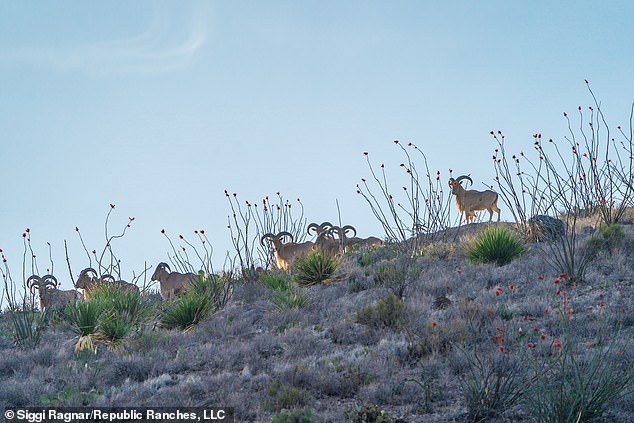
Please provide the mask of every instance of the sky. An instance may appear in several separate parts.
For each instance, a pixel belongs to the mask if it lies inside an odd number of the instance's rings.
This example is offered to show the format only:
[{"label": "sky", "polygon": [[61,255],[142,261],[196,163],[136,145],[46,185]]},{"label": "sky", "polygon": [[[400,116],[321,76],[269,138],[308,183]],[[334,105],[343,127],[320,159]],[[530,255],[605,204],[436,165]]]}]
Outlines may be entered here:
[{"label": "sky", "polygon": [[[414,143],[427,155],[431,171],[470,173],[477,188],[493,183],[491,130],[503,130],[510,146],[521,149],[531,144],[534,132],[557,139],[567,132],[563,114],[593,103],[583,80],[588,79],[613,127],[627,122],[634,95],[634,25],[634,1],[545,1],[523,2],[493,1],[186,1],[28,2],[0,0],[0,246],[15,280],[22,281],[23,234],[27,227],[40,269],[50,268],[47,242],[63,289],[72,288],[64,254],[65,239],[74,275],[89,264],[75,228],[79,227],[88,250],[104,247],[104,220],[113,203],[109,233],[117,233],[134,217],[126,235],[113,243],[125,279],[168,258],[170,245],[161,234],[162,228],[178,243],[178,234],[193,238],[195,230],[204,229],[214,249],[214,261],[220,266],[231,247],[227,221],[230,210],[223,191],[236,192],[239,199],[255,202],[279,192],[293,203],[300,197],[308,222],[330,220],[355,225],[360,236],[384,236],[381,226],[355,188],[369,173],[364,151],[375,165],[384,163],[391,182],[398,187],[403,176],[398,164],[404,160],[392,140]],[[502,210],[502,220],[511,219],[511,214]]]}]

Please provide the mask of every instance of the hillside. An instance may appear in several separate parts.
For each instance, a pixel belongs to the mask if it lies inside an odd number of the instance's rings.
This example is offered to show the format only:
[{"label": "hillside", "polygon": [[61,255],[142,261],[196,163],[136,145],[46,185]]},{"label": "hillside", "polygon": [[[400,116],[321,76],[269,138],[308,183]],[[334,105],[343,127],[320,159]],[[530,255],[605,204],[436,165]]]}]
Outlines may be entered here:
[{"label": "hillside", "polygon": [[[5,311],[0,322],[0,404],[8,407],[44,405],[137,406],[234,406],[237,422],[267,421],[283,409],[311,408],[323,422],[364,421],[445,422],[473,421],[474,401],[500,412],[478,417],[496,421],[537,421],[535,403],[524,401],[538,391],[547,394],[542,403],[553,401],[562,380],[544,380],[555,373],[557,360],[570,354],[580,363],[595,363],[597,374],[585,373],[591,383],[624,375],[631,380],[628,394],[609,404],[599,421],[628,422],[634,415],[634,397],[632,393],[634,273],[634,225],[622,224],[620,235],[598,243],[595,239],[608,236],[592,227],[579,228],[580,242],[591,250],[592,258],[583,281],[573,284],[549,267],[544,257],[550,254],[549,244],[525,241],[526,252],[505,265],[475,264],[468,259],[467,248],[488,224],[472,224],[458,232],[435,237],[413,258],[391,246],[347,253],[342,259],[334,281],[294,291],[309,298],[304,307],[290,308],[273,304],[274,291],[259,282],[235,280],[233,294],[226,307],[187,331],[160,329],[150,320],[115,350],[99,345],[96,352],[74,353],[77,337],[64,319],[51,322],[37,348],[22,350],[12,344],[10,316]],[[355,406],[384,409],[384,420],[353,418]],[[488,393],[478,401],[473,392]],[[537,372],[543,379],[529,379]]]}]

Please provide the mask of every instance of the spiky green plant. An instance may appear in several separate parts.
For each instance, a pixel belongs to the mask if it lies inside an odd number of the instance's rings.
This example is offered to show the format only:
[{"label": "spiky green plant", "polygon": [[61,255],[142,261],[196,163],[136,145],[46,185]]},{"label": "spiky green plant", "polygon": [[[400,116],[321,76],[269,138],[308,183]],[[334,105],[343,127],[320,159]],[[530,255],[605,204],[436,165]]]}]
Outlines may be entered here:
[{"label": "spiky green plant", "polygon": [[47,319],[46,312],[38,313],[32,309],[26,309],[20,310],[15,310],[9,311],[13,325],[12,335],[15,345],[23,349],[34,349],[39,343],[44,330],[47,326]]},{"label": "spiky green plant", "polygon": [[303,409],[292,410],[294,411],[284,409],[278,414],[271,416],[270,421],[272,423],[320,423],[323,421],[312,413],[315,411],[309,408],[305,408]]},{"label": "spiky green plant", "polygon": [[494,263],[500,266],[510,263],[514,259],[525,252],[524,244],[518,235],[514,232],[503,227],[489,226],[485,231],[478,235],[467,249],[467,254],[470,261],[474,263]]},{"label": "spiky green plant", "polygon": [[120,314],[113,310],[106,310],[101,316],[99,320],[98,333],[101,337],[100,339],[106,342],[110,348],[115,348],[123,343],[129,336],[132,330],[133,326],[128,320],[127,317]]},{"label": "spiky green plant", "polygon": [[78,353],[83,350],[95,351],[96,347],[96,343],[98,339],[97,332],[99,323],[99,319],[103,311],[102,301],[89,300],[84,302],[77,302],[69,306],[67,310],[67,316],[71,327],[78,337],[75,347],[75,352]]},{"label": "spiky green plant", "polygon": [[302,286],[310,286],[327,282],[332,280],[339,264],[338,257],[323,252],[320,250],[314,250],[309,254],[298,259],[294,265],[295,275],[295,279],[298,284]]},{"label": "spiky green plant", "polygon": [[263,275],[260,279],[261,284],[268,289],[276,291],[285,291],[291,289],[291,282],[286,274],[276,273],[271,274],[267,274]]},{"label": "spiky green plant", "polygon": [[176,329],[189,330],[213,312],[214,308],[209,296],[194,289],[192,289],[180,297],[175,299],[168,307],[165,311],[159,322],[160,326],[166,329]]},{"label": "spiky green plant", "polygon": [[302,308],[309,304],[310,300],[307,296],[300,292],[298,292],[292,289],[288,289],[286,290],[278,290],[274,292],[271,298],[271,301],[277,310],[281,311],[285,309]]},{"label": "spiky green plant", "polygon": [[192,329],[195,325],[218,310],[224,308],[232,293],[233,283],[231,275],[223,275],[221,276],[213,274],[207,275],[201,271],[192,282],[192,288],[183,295],[177,298],[169,304],[159,322],[160,326],[167,329],[173,329],[178,328],[187,331]]},{"label": "spiky green plant", "polygon": [[67,317],[78,338],[75,347],[76,354],[83,350],[95,351],[98,343],[106,344],[111,348],[117,347],[129,337],[133,329],[143,323],[148,316],[149,310],[143,303],[139,293],[123,290],[118,285],[104,283],[91,290],[89,300],[71,305],[67,310]]}]

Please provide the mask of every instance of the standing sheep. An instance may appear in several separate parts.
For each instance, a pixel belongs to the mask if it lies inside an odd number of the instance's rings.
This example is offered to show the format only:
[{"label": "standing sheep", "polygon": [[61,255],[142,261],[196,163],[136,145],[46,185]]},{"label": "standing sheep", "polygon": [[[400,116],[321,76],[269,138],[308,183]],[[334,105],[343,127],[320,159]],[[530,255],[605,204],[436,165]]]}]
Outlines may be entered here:
[{"label": "standing sheep", "polygon": [[183,274],[178,272],[172,272],[168,264],[163,262],[158,264],[156,269],[151,278],[152,281],[159,281],[161,297],[165,300],[171,300],[175,298],[175,296],[185,293],[192,288],[192,283],[196,276],[194,273],[187,273]]},{"label": "standing sheep", "polygon": [[467,223],[471,223],[475,218],[475,211],[482,210],[487,210],[490,214],[489,222],[492,221],[493,213],[497,211],[498,217],[497,221],[500,222],[500,210],[497,206],[498,194],[490,190],[483,191],[471,190],[465,190],[459,182],[466,179],[473,184],[472,180],[468,175],[463,175],[455,179],[450,177],[448,183],[451,188],[452,194],[456,196],[456,205],[461,215]]}]

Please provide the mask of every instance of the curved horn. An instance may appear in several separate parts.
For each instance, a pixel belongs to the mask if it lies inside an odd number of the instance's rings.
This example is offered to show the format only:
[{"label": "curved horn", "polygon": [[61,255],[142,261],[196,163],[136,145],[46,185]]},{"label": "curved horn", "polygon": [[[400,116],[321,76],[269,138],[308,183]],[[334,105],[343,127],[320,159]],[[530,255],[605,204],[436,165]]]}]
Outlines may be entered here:
[{"label": "curved horn", "polygon": [[115,277],[109,274],[103,274],[100,279],[105,282],[109,282],[113,283],[116,281]]},{"label": "curved horn", "polygon": [[333,227],[332,223],[325,221],[326,222],[322,222],[321,225],[319,225],[322,230],[325,230]]},{"label": "curved horn", "polygon": [[279,239],[280,239],[285,236],[291,237],[290,238],[290,242],[292,242],[294,241],[294,237],[293,236],[290,232],[284,231],[280,232],[275,236]]},{"label": "curved horn", "polygon": [[317,224],[318,223],[312,223],[308,225],[307,229],[307,233],[310,234],[311,234],[311,229],[315,231],[318,235],[321,232],[322,228],[322,226]]},{"label": "curved horn", "polygon": [[33,292],[33,288],[37,286],[39,288],[40,285],[42,281],[40,277],[37,275],[31,275],[27,280],[26,284],[28,288]]},{"label": "curved horn", "polygon": [[454,180],[454,182],[459,183],[461,183],[459,182],[466,179],[467,180],[473,185],[473,180],[467,175],[462,175],[460,176]]},{"label": "curved horn", "polygon": [[47,287],[50,285],[51,285],[55,288],[57,288],[58,284],[58,282],[56,278],[53,275],[50,274],[43,276],[41,279],[45,286]]},{"label": "curved horn", "polygon": [[335,235],[340,239],[343,232],[341,227],[334,225],[332,226],[331,226],[329,230],[328,230],[332,237],[334,238]]},{"label": "curved horn", "polygon": [[79,274],[80,276],[89,272],[92,272],[95,276],[96,278],[97,274],[96,270],[90,267],[83,269]]},{"label": "curved horn", "polygon": [[344,235],[349,231],[351,231],[355,234],[352,235],[352,237],[355,237],[357,233],[355,228],[354,227],[350,225],[347,225],[340,229],[343,231]]},{"label": "curved horn", "polygon": [[260,240],[260,244],[264,247],[265,247],[264,240],[267,239],[271,238],[275,238],[277,237],[273,234],[271,233],[267,233],[263,235]]}]

